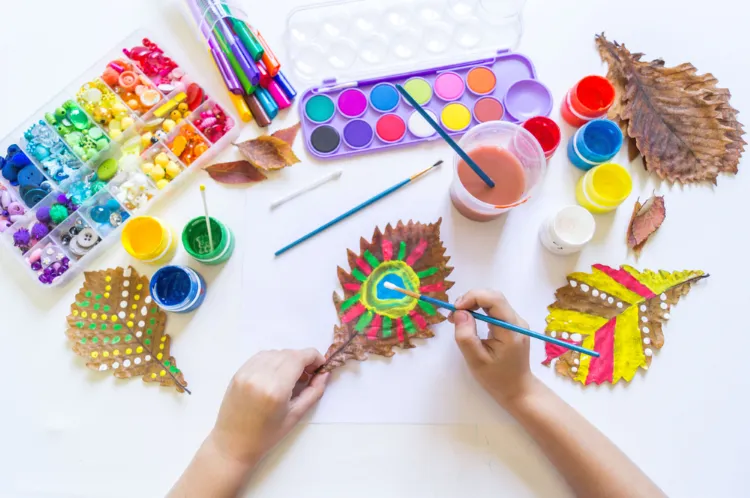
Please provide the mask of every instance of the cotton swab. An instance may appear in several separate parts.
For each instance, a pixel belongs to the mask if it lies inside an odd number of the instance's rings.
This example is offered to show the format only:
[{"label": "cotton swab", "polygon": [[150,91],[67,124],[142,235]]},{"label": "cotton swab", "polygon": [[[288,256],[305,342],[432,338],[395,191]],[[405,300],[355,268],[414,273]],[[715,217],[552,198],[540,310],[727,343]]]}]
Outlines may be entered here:
[{"label": "cotton swab", "polygon": [[[462,310],[471,314],[475,319],[519,333],[572,350],[594,357],[599,357],[600,353],[589,350],[574,344],[568,343],[559,339],[550,337],[509,323],[471,310]],[[428,296],[421,295],[415,292],[400,288],[390,282],[384,282],[384,286],[388,289],[396,291],[439,307],[453,311],[459,311],[454,305]]]},{"label": "cotton swab", "polygon": [[341,176],[343,171],[339,169],[319,179],[308,185],[290,193],[274,201],[270,204],[270,208],[273,209],[305,193],[315,189],[320,186],[335,179],[337,179]]},{"label": "cotton swab", "polygon": [[404,98],[412,106],[453,149],[482,180],[489,188],[495,188],[495,183],[476,163],[442,128],[414,99],[400,84],[395,84],[396,88]]},{"label": "cotton swab", "polygon": [[214,245],[212,235],[210,220],[208,211],[207,204],[205,189],[205,185],[201,184],[200,188],[204,210],[206,226],[208,234],[210,249],[212,253],[214,250]]},{"label": "cotton swab", "polygon": [[363,209],[401,188],[439,166],[444,161],[440,160],[431,166],[415,174],[365,201],[323,225],[303,236],[279,250],[275,252],[275,256],[278,256],[336,224]]}]

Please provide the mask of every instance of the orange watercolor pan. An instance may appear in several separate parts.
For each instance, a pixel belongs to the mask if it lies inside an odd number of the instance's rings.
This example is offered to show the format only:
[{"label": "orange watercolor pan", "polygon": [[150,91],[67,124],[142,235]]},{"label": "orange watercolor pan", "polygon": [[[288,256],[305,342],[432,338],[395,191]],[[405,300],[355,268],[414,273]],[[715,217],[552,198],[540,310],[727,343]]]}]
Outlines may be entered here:
[{"label": "orange watercolor pan", "polygon": [[497,78],[495,74],[491,69],[484,66],[477,66],[469,71],[466,78],[467,82],[467,86],[472,93],[479,95],[486,95],[492,92],[495,88],[497,82]]}]

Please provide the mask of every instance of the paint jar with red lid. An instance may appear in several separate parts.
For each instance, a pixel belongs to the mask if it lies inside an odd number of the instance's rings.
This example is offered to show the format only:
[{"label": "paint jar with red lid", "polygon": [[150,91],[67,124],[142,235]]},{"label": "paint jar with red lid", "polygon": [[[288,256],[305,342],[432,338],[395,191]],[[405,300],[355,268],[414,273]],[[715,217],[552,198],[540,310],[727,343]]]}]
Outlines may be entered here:
[{"label": "paint jar with red lid", "polygon": [[541,146],[547,160],[551,158],[559,146],[561,139],[561,132],[559,127],[556,122],[549,118],[544,116],[535,116],[525,121],[521,126],[529,131],[537,140]]},{"label": "paint jar with red lid", "polygon": [[561,114],[564,120],[572,126],[579,127],[594,119],[604,117],[614,102],[615,96],[615,88],[606,78],[596,75],[591,75],[583,78],[568,92],[561,106]]}]

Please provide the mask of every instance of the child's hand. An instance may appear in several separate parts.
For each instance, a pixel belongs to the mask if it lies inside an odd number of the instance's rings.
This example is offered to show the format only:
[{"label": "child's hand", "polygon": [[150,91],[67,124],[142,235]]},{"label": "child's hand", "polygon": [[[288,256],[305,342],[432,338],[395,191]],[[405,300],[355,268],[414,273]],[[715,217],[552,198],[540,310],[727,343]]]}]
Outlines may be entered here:
[{"label": "child's hand", "polygon": [[[452,315],[452,320],[455,325],[455,335],[456,341],[472,373],[482,386],[505,408],[515,399],[527,392],[532,386],[534,379],[529,366],[529,337],[490,324],[488,338],[481,341],[477,333],[477,322],[469,313],[458,311]],[[490,316],[528,329],[528,323],[514,311],[502,293],[489,290],[472,290],[454,302],[457,308],[463,310],[476,310],[481,308]]]},{"label": "child's hand", "polygon": [[313,405],[322,397],[329,374],[317,375],[310,380],[311,375],[325,360],[316,349],[309,348],[301,350],[265,351],[257,354],[248,360],[234,376],[226,392],[214,429],[209,437],[223,456],[249,466],[254,466],[270,450],[287,435]]}]

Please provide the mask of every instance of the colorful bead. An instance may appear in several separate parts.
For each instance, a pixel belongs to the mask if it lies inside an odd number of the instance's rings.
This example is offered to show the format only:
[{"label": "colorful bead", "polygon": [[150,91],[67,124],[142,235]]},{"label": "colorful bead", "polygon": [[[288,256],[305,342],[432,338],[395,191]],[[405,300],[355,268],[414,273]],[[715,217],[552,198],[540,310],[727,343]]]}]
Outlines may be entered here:
[{"label": "colorful bead", "polygon": [[234,125],[232,119],[228,117],[221,107],[214,105],[209,109],[201,112],[199,117],[194,122],[195,126],[208,138],[210,142],[215,143],[229,131]]},{"label": "colorful bead", "polygon": [[166,175],[170,178],[174,178],[180,174],[181,170],[178,164],[173,161],[168,161],[168,163],[165,169]]},{"label": "colorful bead", "polygon": [[53,126],[58,133],[70,147],[75,155],[85,162],[91,160],[100,152],[109,148],[109,137],[104,136],[97,126],[73,100],[69,100],[64,103],[62,108],[57,108],[54,113],[46,113],[45,118],[49,124]]},{"label": "colorful bead", "polygon": [[180,71],[176,63],[170,58],[164,55],[163,51],[155,43],[151,42],[148,38],[144,38],[141,45],[128,49],[123,50],[124,54],[133,61],[143,72],[147,76],[158,85],[165,85],[166,92],[183,78],[184,72]]},{"label": "colorful bead", "polygon": [[180,128],[178,135],[172,141],[170,148],[174,154],[180,158],[184,164],[188,166],[200,156],[208,150],[208,146],[203,138],[197,132],[193,126],[185,125]]},{"label": "colorful bead", "polygon": [[[161,94],[147,78],[139,73],[136,66],[124,59],[120,59],[109,62],[101,77],[114,91],[125,104],[133,113],[139,116],[149,111],[161,98]],[[120,123],[121,131],[128,128]],[[124,117],[125,113],[121,113],[120,120]]]}]

